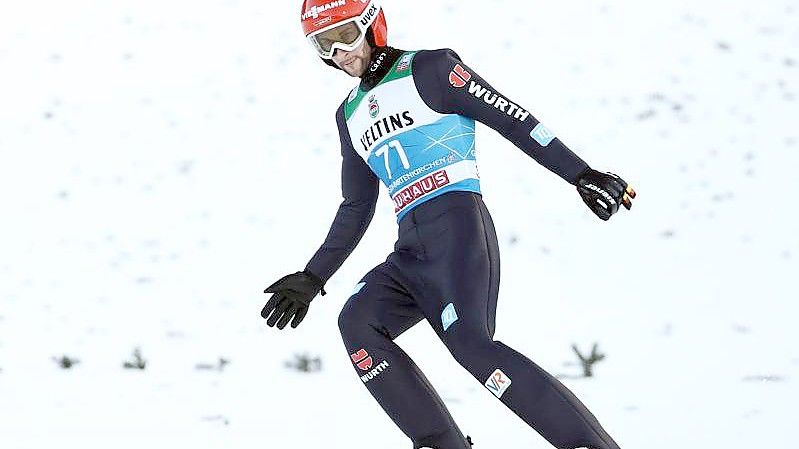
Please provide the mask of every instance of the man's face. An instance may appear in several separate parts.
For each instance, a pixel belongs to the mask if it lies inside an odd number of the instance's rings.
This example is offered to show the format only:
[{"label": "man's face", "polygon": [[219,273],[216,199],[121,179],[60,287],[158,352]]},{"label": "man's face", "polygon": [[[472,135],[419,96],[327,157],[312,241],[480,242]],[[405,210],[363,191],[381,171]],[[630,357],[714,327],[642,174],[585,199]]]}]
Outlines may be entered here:
[{"label": "man's face", "polygon": [[371,47],[367,41],[367,39],[363,39],[361,45],[351,52],[347,52],[340,49],[335,50],[333,57],[334,63],[352,77],[361,77],[367,69],[371,55]]}]

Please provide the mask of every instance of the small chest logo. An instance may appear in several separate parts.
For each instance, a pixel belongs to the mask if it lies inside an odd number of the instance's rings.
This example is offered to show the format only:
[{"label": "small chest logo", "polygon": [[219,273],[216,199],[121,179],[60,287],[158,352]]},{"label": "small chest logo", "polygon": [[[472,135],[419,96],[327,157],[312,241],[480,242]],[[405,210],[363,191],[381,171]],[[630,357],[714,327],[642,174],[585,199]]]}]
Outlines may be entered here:
[{"label": "small chest logo", "polygon": [[369,105],[368,105],[370,117],[375,118],[377,117],[380,111],[379,105],[378,103],[375,95],[373,95],[369,97]]},{"label": "small chest logo", "polygon": [[397,66],[397,72],[399,72],[406,71],[410,66],[411,60],[413,55],[411,54],[405,54],[401,59],[398,65]]}]

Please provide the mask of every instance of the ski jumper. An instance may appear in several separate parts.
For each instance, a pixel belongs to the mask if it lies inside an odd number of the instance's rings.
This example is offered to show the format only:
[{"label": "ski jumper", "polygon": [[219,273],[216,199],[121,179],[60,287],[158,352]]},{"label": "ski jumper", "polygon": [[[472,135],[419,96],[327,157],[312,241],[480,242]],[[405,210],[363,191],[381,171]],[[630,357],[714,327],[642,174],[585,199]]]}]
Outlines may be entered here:
[{"label": "ski jumper", "polygon": [[560,382],[517,351],[493,339],[499,282],[499,251],[493,223],[482,198],[475,154],[475,120],[490,126],[546,168],[573,185],[587,165],[526,110],[499,93],[450,50],[405,52],[384,46],[376,50],[369,72],[338,109],[336,116],[342,150],[342,201],[327,238],[305,268],[327,281],[355,248],[373,217],[380,181],[387,186],[398,219],[398,236],[393,252],[360,280],[341,311],[338,322],[346,350],[361,381],[395,423],[413,442],[414,448],[461,449],[470,447],[445,405],[421,371],[393,339],[425,318],[456,360],[494,396],[558,449],[619,449],[588,409]]}]

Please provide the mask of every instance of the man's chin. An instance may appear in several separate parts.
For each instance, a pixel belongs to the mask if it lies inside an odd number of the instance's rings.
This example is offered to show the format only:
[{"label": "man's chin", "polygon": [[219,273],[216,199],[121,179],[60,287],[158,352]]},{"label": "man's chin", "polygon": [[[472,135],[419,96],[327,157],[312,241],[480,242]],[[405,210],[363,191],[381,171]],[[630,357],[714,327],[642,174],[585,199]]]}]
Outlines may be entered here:
[{"label": "man's chin", "polygon": [[357,70],[360,68],[354,65],[350,64],[351,65],[339,66],[345,73],[346,73],[352,77],[360,77],[361,75],[361,71]]}]

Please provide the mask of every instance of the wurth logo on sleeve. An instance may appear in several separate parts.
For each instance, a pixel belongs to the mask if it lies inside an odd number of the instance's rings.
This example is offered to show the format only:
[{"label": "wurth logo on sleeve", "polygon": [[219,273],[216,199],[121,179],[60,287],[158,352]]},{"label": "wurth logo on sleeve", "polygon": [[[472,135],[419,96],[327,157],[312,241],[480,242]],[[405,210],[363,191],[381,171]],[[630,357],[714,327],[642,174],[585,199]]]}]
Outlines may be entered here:
[{"label": "wurth logo on sleeve", "polygon": [[530,117],[530,113],[496,93],[495,93],[476,82],[472,81],[467,91],[474,96],[481,99],[487,104],[492,106],[508,115],[513,117],[521,122],[523,122]]},{"label": "wurth logo on sleeve", "polygon": [[491,105],[502,112],[522,122],[526,121],[530,117],[530,113],[496,93],[493,92],[472,79],[472,74],[463,68],[460,64],[456,64],[449,74],[449,81],[452,86],[459,89],[464,87],[469,84],[468,93],[482,100],[487,104]]},{"label": "wurth logo on sleeve", "polygon": [[452,86],[457,88],[461,88],[465,86],[467,82],[471,80],[472,75],[467,71],[459,64],[456,64],[452,70],[449,75],[449,81]]}]

